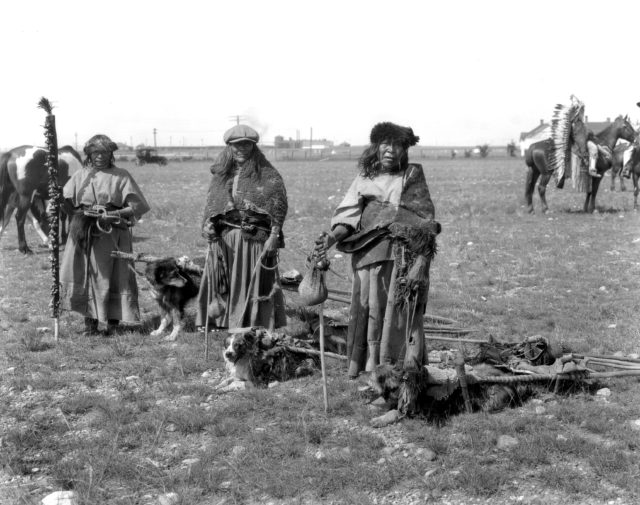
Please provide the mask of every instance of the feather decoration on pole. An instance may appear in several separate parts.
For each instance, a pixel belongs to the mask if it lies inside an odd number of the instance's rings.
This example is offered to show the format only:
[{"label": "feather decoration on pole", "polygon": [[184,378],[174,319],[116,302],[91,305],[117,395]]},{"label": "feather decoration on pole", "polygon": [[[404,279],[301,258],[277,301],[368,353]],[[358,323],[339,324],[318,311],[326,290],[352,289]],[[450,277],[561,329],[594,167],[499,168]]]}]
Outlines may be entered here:
[{"label": "feather decoration on pole", "polygon": [[52,279],[50,308],[54,323],[54,339],[58,341],[59,331],[60,297],[59,264],[59,221],[61,189],[58,183],[58,150],[55,117],[52,113],[53,108],[48,99],[42,97],[38,104],[47,114],[44,127],[45,133],[45,140],[48,153],[47,155],[49,204],[48,211],[48,219],[50,228],[49,235],[49,245]]}]

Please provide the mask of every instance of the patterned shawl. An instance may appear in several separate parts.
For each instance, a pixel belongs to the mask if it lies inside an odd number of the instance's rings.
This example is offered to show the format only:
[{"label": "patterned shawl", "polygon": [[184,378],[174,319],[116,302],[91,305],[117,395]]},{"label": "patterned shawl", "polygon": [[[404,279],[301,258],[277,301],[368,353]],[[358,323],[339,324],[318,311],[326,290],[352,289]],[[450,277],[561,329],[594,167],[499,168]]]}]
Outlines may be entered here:
[{"label": "patterned shawl", "polygon": [[228,202],[233,201],[235,208],[241,211],[250,211],[260,214],[267,214],[271,221],[271,226],[282,226],[288,210],[288,205],[286,191],[282,177],[274,167],[269,164],[262,166],[255,170],[241,170],[239,175],[235,199],[231,196],[233,176],[225,176],[220,166],[216,165],[211,167],[212,176],[208,192],[204,215],[205,220],[224,215],[228,208]]}]

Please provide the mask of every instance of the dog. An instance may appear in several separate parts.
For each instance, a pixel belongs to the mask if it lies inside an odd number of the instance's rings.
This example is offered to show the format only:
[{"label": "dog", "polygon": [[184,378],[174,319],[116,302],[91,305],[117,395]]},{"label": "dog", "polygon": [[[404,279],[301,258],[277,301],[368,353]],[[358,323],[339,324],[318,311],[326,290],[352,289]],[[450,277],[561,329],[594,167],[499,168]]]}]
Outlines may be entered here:
[{"label": "dog", "polygon": [[[302,351],[295,352],[296,340],[284,335],[273,334],[263,328],[247,328],[240,332],[230,334],[225,341],[223,356],[228,377],[218,385],[216,389],[226,391],[243,387],[267,387],[269,383],[276,381],[280,382],[313,374],[318,365],[317,360],[309,357]],[[239,387],[238,383],[245,383]]]},{"label": "dog", "polygon": [[[429,367],[421,367],[405,370],[400,367],[382,363],[372,372],[365,376],[367,383],[374,393],[384,398],[389,408],[387,413],[371,420],[373,427],[382,427],[407,417],[421,416],[440,424],[448,417],[465,412],[465,405],[462,391],[457,385],[457,378],[453,374],[451,382],[440,385],[430,378]],[[471,400],[472,410],[490,413],[499,411],[507,407],[520,405],[535,393],[533,386],[528,383],[506,384],[482,384],[475,383],[467,385]],[[484,377],[502,376],[508,374],[487,363],[477,363],[472,366],[475,376]]]},{"label": "dog", "polygon": [[189,258],[168,258],[160,259],[147,263],[144,275],[151,285],[154,297],[161,311],[161,319],[159,327],[151,333],[152,337],[162,335],[172,323],[173,325],[171,333],[165,337],[164,341],[175,341],[184,327],[184,314],[186,304],[198,295],[199,289],[199,280],[197,276],[197,269],[189,268]]}]

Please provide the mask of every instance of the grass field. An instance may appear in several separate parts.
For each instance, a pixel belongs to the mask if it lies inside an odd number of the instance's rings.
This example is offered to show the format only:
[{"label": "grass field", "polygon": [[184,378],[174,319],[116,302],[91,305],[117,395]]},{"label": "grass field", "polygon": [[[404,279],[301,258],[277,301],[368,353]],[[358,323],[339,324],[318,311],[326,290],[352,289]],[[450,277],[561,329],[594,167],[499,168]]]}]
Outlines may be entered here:
[{"label": "grass field", "polygon": [[[59,343],[37,328],[53,327],[47,311],[50,278],[47,249],[38,248],[34,230],[27,226],[27,239],[37,254],[27,258],[18,253],[14,223],[0,241],[0,430],[0,504],[36,504],[51,491],[74,488],[83,504],[261,504],[560,503],[566,504],[637,503],[640,498],[638,439],[640,386],[635,378],[605,381],[611,396],[595,396],[583,391],[557,397],[550,392],[521,407],[494,414],[463,414],[438,427],[418,418],[377,430],[368,425],[374,413],[339,363],[329,362],[329,414],[324,415],[320,376],[287,382],[265,390],[215,394],[212,387],[222,376],[221,340],[215,340],[209,360],[205,362],[202,334],[190,331],[174,345],[149,336],[148,330],[158,319],[157,309],[142,281],[140,296],[144,327],[112,338],[80,338],[81,316],[63,312]],[[547,191],[551,213],[528,215],[522,204],[525,170],[521,158],[424,160],[425,172],[442,230],[432,271],[428,313],[451,318],[474,331],[473,337],[515,342],[539,334],[576,352],[640,354],[640,215],[633,212],[633,193],[609,192],[609,178],[601,185],[596,215],[582,214],[583,196],[570,189]],[[134,230],[134,251],[153,254],[204,256],[205,244],[199,233],[209,174],[206,162],[183,162],[162,167],[127,164],[153,209]],[[318,233],[328,228],[331,214],[356,173],[355,162],[278,162],[287,186],[290,209],[284,228],[287,247],[280,254],[281,270],[304,270],[304,258]],[[349,257],[334,257],[327,281],[334,289],[350,289]],[[505,434],[517,442],[506,448],[497,442]],[[463,350],[474,353],[471,343]]]}]

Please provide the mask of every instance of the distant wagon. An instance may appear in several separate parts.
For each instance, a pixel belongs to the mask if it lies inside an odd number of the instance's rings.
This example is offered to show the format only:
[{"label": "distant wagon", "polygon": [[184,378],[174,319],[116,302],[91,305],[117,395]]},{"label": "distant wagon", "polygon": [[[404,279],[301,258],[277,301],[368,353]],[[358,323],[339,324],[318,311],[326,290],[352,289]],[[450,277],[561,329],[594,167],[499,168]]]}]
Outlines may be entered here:
[{"label": "distant wagon", "polygon": [[136,149],[136,157],[135,164],[138,166],[142,166],[146,164],[158,164],[163,166],[167,165],[168,161],[166,157],[158,155],[156,149],[144,147]]}]

